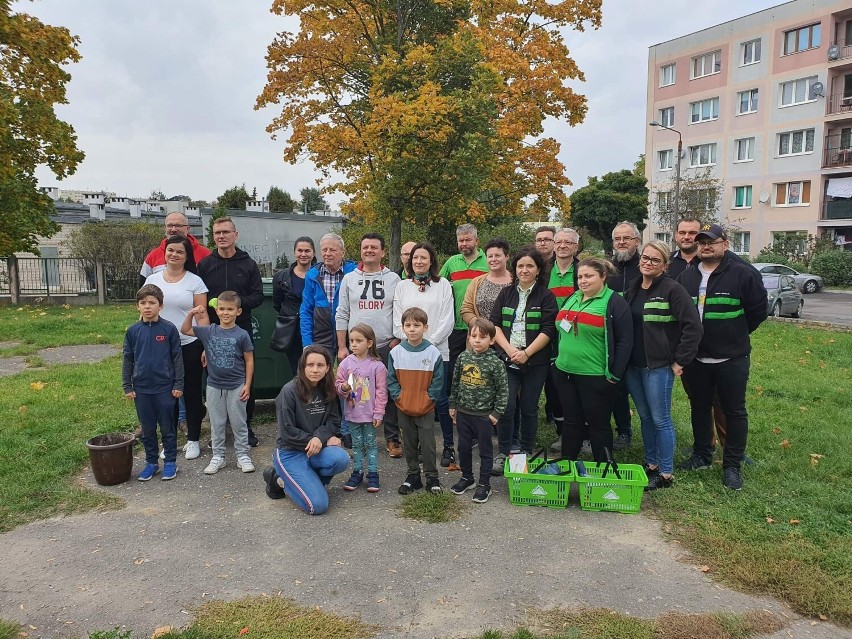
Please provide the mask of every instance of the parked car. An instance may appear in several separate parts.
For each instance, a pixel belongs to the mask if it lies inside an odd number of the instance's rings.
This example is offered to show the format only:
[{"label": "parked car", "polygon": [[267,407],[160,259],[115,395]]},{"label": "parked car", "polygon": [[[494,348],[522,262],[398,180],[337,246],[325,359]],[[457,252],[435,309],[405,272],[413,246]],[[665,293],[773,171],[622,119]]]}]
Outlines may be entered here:
[{"label": "parked car", "polygon": [[796,318],[801,317],[804,304],[804,298],[796,286],[794,279],[788,275],[778,275],[770,274],[762,276],[763,284],[767,291],[767,306],[768,314],[775,317],[786,315]]},{"label": "parked car", "polygon": [[817,275],[805,273],[801,273],[787,266],[779,264],[763,263],[753,263],[752,266],[758,270],[762,275],[766,274],[787,275],[792,277],[800,291],[807,294],[814,293],[822,289],[824,285],[823,278]]}]

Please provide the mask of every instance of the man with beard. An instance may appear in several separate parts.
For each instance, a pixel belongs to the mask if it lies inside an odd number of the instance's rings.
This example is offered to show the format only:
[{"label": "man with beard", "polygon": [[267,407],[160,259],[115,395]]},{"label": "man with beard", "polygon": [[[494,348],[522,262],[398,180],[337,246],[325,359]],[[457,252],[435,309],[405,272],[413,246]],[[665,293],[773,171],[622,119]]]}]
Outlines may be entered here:
[{"label": "man with beard", "polygon": [[691,471],[707,468],[712,464],[714,449],[712,441],[713,423],[711,412],[714,397],[718,396],[727,424],[726,442],[723,454],[723,485],[735,491],[742,488],[740,469],[745,453],[748,428],[748,416],[746,408],[746,391],[750,366],[750,335],[767,317],[766,293],[758,272],[728,252],[729,244],[724,230],[718,224],[704,224],[696,237],[701,262],[695,267],[686,269],[678,279],[697,303],[704,331],[696,359],[683,370],[683,377],[689,388],[694,441],[692,455],[678,467]]},{"label": "man with beard", "polygon": [[[641,236],[635,223],[624,221],[617,224],[612,233],[613,245],[613,262],[617,270],[617,274],[610,276],[607,280],[607,284],[610,289],[622,295],[627,290],[629,281],[641,276],[639,269],[639,255],[638,250],[641,240]],[[613,444],[614,450],[621,450],[629,447],[632,442],[632,431],[631,416],[627,391],[623,383],[619,383],[617,393],[613,401],[613,413],[616,424],[616,437]]]},{"label": "man with beard", "polygon": [[698,263],[700,258],[697,259],[698,253],[698,246],[695,241],[695,239],[701,228],[701,222],[694,218],[683,218],[678,222],[675,240],[678,250],[674,252],[669,262],[667,273],[671,278],[676,279],[687,268]]}]

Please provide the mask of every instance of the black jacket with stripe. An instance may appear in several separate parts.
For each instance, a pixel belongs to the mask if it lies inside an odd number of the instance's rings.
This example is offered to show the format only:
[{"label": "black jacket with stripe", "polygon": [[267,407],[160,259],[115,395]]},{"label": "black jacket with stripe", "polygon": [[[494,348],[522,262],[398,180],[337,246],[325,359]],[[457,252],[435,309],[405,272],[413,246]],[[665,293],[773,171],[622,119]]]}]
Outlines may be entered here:
[{"label": "black jacket with stripe", "polygon": [[[759,274],[754,268],[726,252],[721,262],[709,277],[702,321],[704,332],[697,354],[697,358],[733,358],[747,355],[751,352],[750,335],[767,317],[767,294]],[[697,306],[699,289],[702,278],[701,269],[697,268],[687,268],[676,280],[682,284]]]},{"label": "black jacket with stripe", "polygon": [[[526,303],[525,312],[526,345],[530,346],[540,333],[546,334],[552,343],[557,337],[555,322],[557,311],[556,298],[546,284],[538,281],[530,293]],[[505,287],[499,292],[489,319],[494,323],[497,329],[502,331],[507,340],[510,338],[512,325],[514,321],[519,299],[517,283]],[[531,355],[528,365],[532,366],[541,365],[549,365],[551,358],[551,348],[548,346]]]}]

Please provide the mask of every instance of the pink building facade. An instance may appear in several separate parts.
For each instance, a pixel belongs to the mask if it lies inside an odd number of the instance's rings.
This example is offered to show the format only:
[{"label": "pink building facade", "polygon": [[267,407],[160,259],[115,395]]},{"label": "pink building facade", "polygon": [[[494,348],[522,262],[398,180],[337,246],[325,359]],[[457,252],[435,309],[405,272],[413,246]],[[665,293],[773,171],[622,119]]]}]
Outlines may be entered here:
[{"label": "pink building facade", "polygon": [[[781,237],[805,241],[808,235],[825,235],[852,248],[852,5],[848,2],[795,0],[649,48],[647,118],[679,131],[684,143],[679,165],[682,185],[677,211],[716,219],[729,228],[732,250],[752,256]],[[646,173],[650,193],[649,223],[645,238],[671,240],[671,227],[659,216],[674,212],[678,132],[650,126],[646,140]]]}]

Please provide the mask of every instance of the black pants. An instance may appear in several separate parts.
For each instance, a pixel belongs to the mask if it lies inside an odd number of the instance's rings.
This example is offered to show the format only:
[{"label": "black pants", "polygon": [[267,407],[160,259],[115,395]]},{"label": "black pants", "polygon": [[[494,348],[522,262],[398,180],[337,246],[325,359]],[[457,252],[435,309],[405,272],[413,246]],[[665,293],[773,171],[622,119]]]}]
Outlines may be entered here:
[{"label": "black pants", "polygon": [[184,399],[186,408],[187,436],[188,441],[200,441],[201,422],[205,413],[202,400],[202,388],[203,368],[201,362],[203,347],[201,340],[197,339],[181,347],[184,370]]},{"label": "black pants", "polygon": [[[398,411],[395,403],[388,397],[383,420],[383,430],[386,443],[392,441],[400,443],[400,429],[399,424]],[[377,350],[384,365],[388,366],[389,345]]]},{"label": "black pants", "polygon": [[556,369],[554,365],[550,365],[550,370],[545,382],[544,390],[545,396],[545,406],[546,414],[554,419],[558,436],[562,436],[563,412],[560,397],[555,382],[555,373]]},{"label": "black pants", "polygon": [[538,407],[541,394],[549,369],[549,365],[526,366],[523,371],[511,367],[507,367],[508,381],[508,402],[506,411],[498,423],[498,440],[500,453],[507,455],[511,452],[513,442],[515,438],[514,425],[516,406],[520,408],[521,419],[520,428],[519,447],[524,452],[531,453],[535,445],[538,423]]},{"label": "black pants", "polygon": [[479,441],[480,464],[479,473],[479,483],[490,487],[490,480],[493,461],[493,448],[492,435],[494,429],[488,416],[472,415],[457,410],[456,417],[456,423],[458,434],[458,456],[463,478],[473,478],[472,443],[474,439]]},{"label": "black pants", "polygon": [[626,387],[622,382],[616,385],[616,393],[613,397],[612,406],[612,413],[616,426],[616,432],[620,435],[626,435],[632,438],[632,428],[629,399],[628,393]]},{"label": "black pants", "polygon": [[745,454],[748,428],[748,416],[746,408],[746,394],[750,365],[750,356],[743,356],[715,364],[707,364],[695,360],[684,369],[683,376],[690,389],[691,415],[694,440],[693,452],[709,461],[714,453],[713,437],[713,420],[712,411],[714,396],[718,395],[718,399],[726,419],[727,430],[723,458],[723,467],[739,467]]},{"label": "black pants", "polygon": [[610,422],[613,400],[618,392],[617,385],[611,383],[603,376],[593,376],[570,374],[556,369],[556,383],[562,402],[564,418],[562,456],[576,461],[587,433],[591,442],[594,459],[597,463],[606,461],[605,449],[612,451],[613,437]]}]

